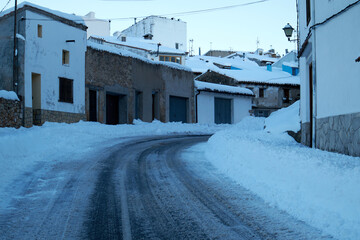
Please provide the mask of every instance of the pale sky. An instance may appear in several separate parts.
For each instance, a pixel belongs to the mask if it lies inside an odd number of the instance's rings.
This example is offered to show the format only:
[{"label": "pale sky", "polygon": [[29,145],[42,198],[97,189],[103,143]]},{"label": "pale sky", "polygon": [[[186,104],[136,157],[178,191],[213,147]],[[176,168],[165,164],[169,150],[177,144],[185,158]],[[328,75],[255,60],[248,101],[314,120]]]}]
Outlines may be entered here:
[{"label": "pale sky", "polygon": [[[256,4],[234,8],[197,14],[180,16],[175,17],[187,22],[188,39],[194,39],[194,53],[197,54],[200,46],[202,53],[208,52],[211,45],[213,50],[225,50],[252,51],[256,50],[257,37],[260,41],[259,46],[267,51],[271,45],[279,54],[284,54],[286,48],[290,50],[295,49],[295,44],[287,41],[282,29],[288,22],[296,29],[296,0],[268,0],[268,1]],[[131,17],[168,14],[198,10],[222,7],[257,1],[259,0],[182,0],[180,1],[168,0],[62,0],[29,0],[29,2],[52,9],[79,15],[85,15],[91,11],[95,12],[97,18],[108,19]],[[123,30],[133,24],[135,20],[113,20],[111,23],[111,33],[116,31]],[[0,0],[1,9],[6,4],[7,0]],[[14,0],[12,0],[7,8],[14,6]],[[18,0],[18,4],[22,2],[22,0]]]}]

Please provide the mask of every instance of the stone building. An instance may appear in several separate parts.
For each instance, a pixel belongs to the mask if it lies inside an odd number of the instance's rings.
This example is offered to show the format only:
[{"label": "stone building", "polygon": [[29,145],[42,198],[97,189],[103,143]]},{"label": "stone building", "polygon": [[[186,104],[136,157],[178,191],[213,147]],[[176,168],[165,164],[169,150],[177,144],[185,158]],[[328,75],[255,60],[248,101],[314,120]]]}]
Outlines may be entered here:
[{"label": "stone building", "polygon": [[86,110],[87,120],[109,124],[132,123],[134,119],[140,119],[147,122],[157,119],[163,122],[175,121],[191,123],[195,122],[194,103],[194,85],[192,72],[183,66],[176,64],[156,62],[141,57],[112,46],[104,45],[89,41],[86,56]]},{"label": "stone building", "polygon": [[22,125],[28,127],[34,124],[41,125],[46,121],[63,122],[76,122],[85,118],[85,62],[86,40],[86,26],[82,23],[82,19],[72,15],[50,10],[27,2],[24,2],[18,5],[17,20],[17,32],[16,37],[17,47],[14,59],[14,12],[10,10],[0,13],[0,89],[16,92],[21,102],[22,114]]},{"label": "stone building", "polygon": [[242,79],[239,77],[234,76],[230,76],[214,71],[210,70],[196,78],[196,80],[207,82],[233,86],[238,86],[249,89],[253,92],[255,96],[252,100],[252,109],[251,114],[257,117],[267,117],[273,112],[281,108],[287,107],[296,101],[300,99],[300,88],[299,83],[294,82],[290,81],[286,81],[264,80],[259,81],[253,80]]},{"label": "stone building", "polygon": [[360,156],[360,83],[359,79],[360,73],[360,66],[358,60],[360,49],[360,31],[353,31],[360,28],[360,2],[355,0],[331,1],[322,1],[308,0],[299,2],[298,10],[299,24],[299,35],[300,47],[299,54],[300,60],[301,100],[302,143],[308,146],[355,156]]}]

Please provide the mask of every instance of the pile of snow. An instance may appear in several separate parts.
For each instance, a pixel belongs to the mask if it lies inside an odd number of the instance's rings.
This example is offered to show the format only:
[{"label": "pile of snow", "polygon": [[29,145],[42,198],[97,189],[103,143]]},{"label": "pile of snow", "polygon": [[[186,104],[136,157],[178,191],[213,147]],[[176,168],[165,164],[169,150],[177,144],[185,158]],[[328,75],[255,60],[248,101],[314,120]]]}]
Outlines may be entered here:
[{"label": "pile of snow", "polygon": [[[218,132],[210,138],[209,142],[205,146],[205,156],[214,166],[246,188],[261,197],[270,205],[281,209],[332,236],[339,239],[360,239],[360,158],[337,154],[309,148],[297,143],[285,133],[278,133],[290,129],[295,130],[289,123],[289,129],[285,128],[287,119],[297,122],[297,116],[290,117],[291,113],[298,115],[298,104],[288,108],[272,115],[271,119],[257,118],[246,118],[241,122],[228,129]],[[263,129],[266,121],[269,127]],[[269,128],[277,134],[268,132]],[[283,123],[284,127],[280,127]]]},{"label": "pile of snow", "polygon": [[12,91],[0,90],[0,98],[3,98],[9,100],[14,100],[19,101],[19,99],[16,93]]},{"label": "pile of snow", "polygon": [[226,126],[207,125],[203,124],[162,123],[158,121],[151,123],[145,123],[137,120],[134,125],[120,125],[112,126],[89,122],[82,122],[74,124],[56,123],[45,123],[42,127],[22,128],[18,129],[10,128],[0,128],[0,207],[2,204],[2,199],[1,194],[4,188],[21,175],[25,171],[30,171],[37,163],[45,161],[54,163],[62,161],[67,161],[75,159],[82,159],[86,160],[85,155],[93,153],[103,147],[107,147],[122,142],[121,138],[136,136],[178,134],[212,134],[216,131],[225,128]]},{"label": "pile of snow", "polygon": [[266,131],[273,133],[282,133],[288,131],[298,132],[299,131],[301,127],[300,122],[300,113],[299,109],[300,101],[298,101],[286,108],[284,108],[272,113],[269,117],[265,119],[265,127]]}]

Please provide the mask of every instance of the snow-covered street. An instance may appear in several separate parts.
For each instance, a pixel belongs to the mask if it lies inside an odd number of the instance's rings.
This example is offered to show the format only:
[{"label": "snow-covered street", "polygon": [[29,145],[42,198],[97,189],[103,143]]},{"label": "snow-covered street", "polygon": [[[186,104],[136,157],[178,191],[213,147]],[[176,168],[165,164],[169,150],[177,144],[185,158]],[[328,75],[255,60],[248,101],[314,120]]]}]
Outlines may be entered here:
[{"label": "snow-covered street", "polygon": [[[283,131],[288,130],[298,131],[297,104],[286,109],[278,112],[267,118],[247,118],[235,125],[208,125],[152,122],[148,123],[138,122],[134,125],[107,126],[96,123],[59,124],[47,123],[41,127],[15,129],[9,128],[0,129],[0,221],[1,239],[67,238],[96,238],[104,236],[122,236],[126,239],[151,238],[167,238],[170,231],[179,238],[208,238],[239,239],[239,234],[245,239],[360,239],[360,191],[358,187],[360,180],[360,159],[353,157],[311,149],[297,143]],[[191,137],[190,135],[212,135],[208,142],[206,137]],[[288,125],[281,124],[286,117]],[[199,141],[206,141],[200,144],[194,144]]]}]

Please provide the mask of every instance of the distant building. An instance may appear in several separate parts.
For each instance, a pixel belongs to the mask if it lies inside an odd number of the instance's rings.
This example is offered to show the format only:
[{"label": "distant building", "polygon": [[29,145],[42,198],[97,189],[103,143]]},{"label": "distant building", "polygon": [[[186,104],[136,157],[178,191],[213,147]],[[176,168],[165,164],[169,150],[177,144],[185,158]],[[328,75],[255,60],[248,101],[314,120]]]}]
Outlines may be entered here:
[{"label": "distant building", "polygon": [[252,115],[260,117],[267,117],[273,112],[279,109],[290,105],[300,99],[300,78],[292,75],[277,68],[267,70],[267,68],[258,66],[254,61],[252,61],[245,57],[235,56],[232,58],[224,58],[201,56],[187,58],[186,66],[190,67],[195,73],[200,71],[200,75],[195,79],[200,81],[232,86],[237,86],[250,89],[255,95],[252,101]]},{"label": "distant building", "polygon": [[88,27],[87,32],[87,38],[88,38],[93,35],[102,36],[110,36],[110,20],[100,19],[96,18],[95,16],[95,12],[89,12],[87,15],[83,16],[82,17],[85,24]]},{"label": "distant building", "polygon": [[360,97],[359,93],[360,87],[360,65],[357,61],[360,53],[360,34],[358,30],[360,26],[360,2],[355,0],[331,1],[322,1],[308,0],[299,2],[298,10],[300,47],[299,53],[300,59],[301,99],[302,143],[306,145],[322,149],[356,156],[360,156]]},{"label": "distant building", "polygon": [[17,92],[21,102],[23,126],[30,127],[34,124],[40,125],[47,121],[72,123],[85,119],[85,67],[86,33],[87,28],[79,17],[44,8],[30,3],[25,2],[18,5],[18,11],[17,24],[18,28],[17,39],[18,44],[15,73],[13,75],[13,55],[14,43],[13,36],[14,14],[13,10],[9,10],[0,14],[0,89]]},{"label": "distant building", "polygon": [[128,37],[134,37],[141,38],[146,37],[151,39],[165,47],[177,49],[186,53],[187,49],[187,24],[179,19],[172,18],[168,18],[157,16],[149,16],[138,22],[126,29],[120,33]]},{"label": "distant building", "polygon": [[203,55],[205,56],[220,57],[226,57],[232,54],[236,53],[236,51],[232,51],[220,50],[209,50],[208,52]]}]

